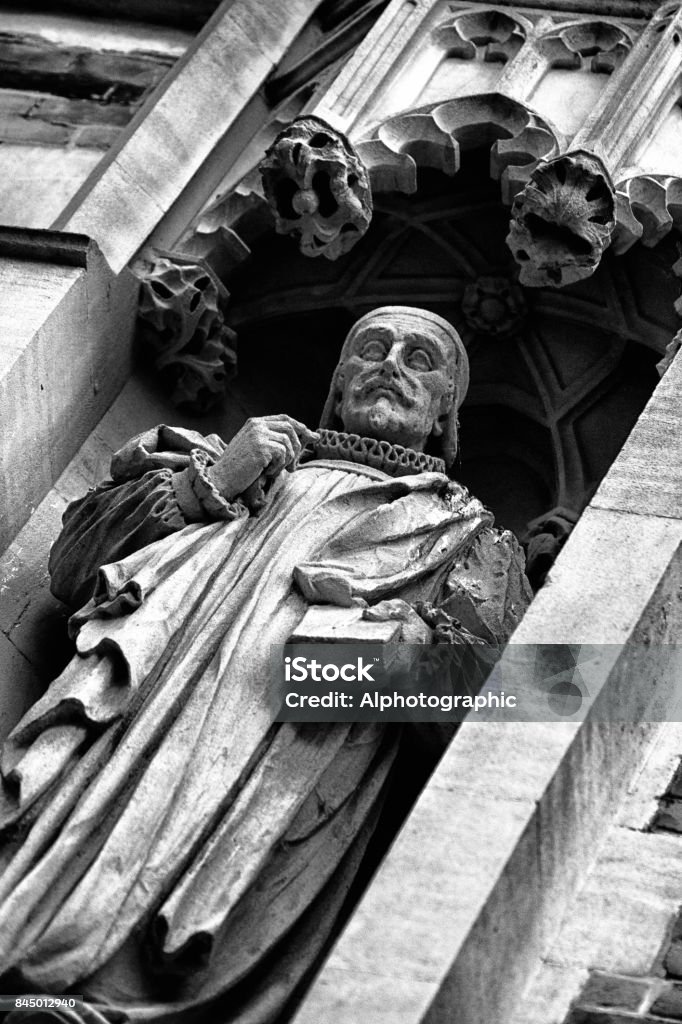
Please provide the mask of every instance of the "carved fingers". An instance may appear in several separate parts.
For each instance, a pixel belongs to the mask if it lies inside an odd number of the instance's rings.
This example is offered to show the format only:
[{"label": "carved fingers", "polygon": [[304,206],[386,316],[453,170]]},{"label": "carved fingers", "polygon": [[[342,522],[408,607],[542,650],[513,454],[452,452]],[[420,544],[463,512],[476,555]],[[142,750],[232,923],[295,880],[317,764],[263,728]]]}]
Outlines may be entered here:
[{"label": "carved fingers", "polygon": [[267,475],[271,476],[276,475],[283,469],[293,471],[305,444],[316,439],[318,435],[296,420],[286,415],[277,415],[262,418],[258,420],[249,421],[257,424],[258,435],[262,440],[266,450],[271,454],[270,462],[263,468]]},{"label": "carved fingers", "polygon": [[285,469],[293,471],[305,445],[318,436],[301,423],[284,414],[249,419],[228,445],[222,456],[209,471],[211,478],[223,496],[230,501],[243,494],[258,481],[263,485]]}]

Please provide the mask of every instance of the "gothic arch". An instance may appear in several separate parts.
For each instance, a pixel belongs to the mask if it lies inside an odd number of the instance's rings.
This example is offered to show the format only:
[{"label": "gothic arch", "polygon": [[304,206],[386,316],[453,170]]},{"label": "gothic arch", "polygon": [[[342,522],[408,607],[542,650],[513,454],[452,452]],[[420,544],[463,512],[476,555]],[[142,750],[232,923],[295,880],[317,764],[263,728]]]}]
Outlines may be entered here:
[{"label": "gothic arch", "polygon": [[[533,308],[523,327],[500,330],[480,320],[486,280],[503,281],[518,293],[517,270],[500,231],[509,218],[507,208],[541,162],[558,156],[565,142],[555,128],[523,104],[494,93],[456,99],[389,117],[354,144],[369,172],[376,209],[369,234],[337,263],[300,257],[289,240],[275,237],[273,219],[254,174],[203,213],[181,248],[208,258],[233,293],[227,318],[241,336],[241,366],[247,368],[234,397],[253,414],[272,409],[249,407],[250,396],[269,389],[250,385],[248,375],[261,375],[264,362],[278,348],[281,362],[273,380],[272,401],[278,388],[295,389],[295,374],[287,365],[299,359],[316,359],[325,378],[324,354],[315,348],[315,337],[324,336],[334,359],[336,335],[360,313],[382,303],[400,302],[431,307],[449,317],[461,331],[476,361],[484,348],[488,369],[479,370],[464,415],[478,435],[476,419],[483,410],[494,410],[509,443],[496,451],[492,436],[467,446],[473,464],[487,453],[493,474],[495,458],[524,461],[511,436],[520,430],[529,441],[523,470],[543,505],[527,511],[535,519],[562,509],[562,516],[576,519],[634,424],[655,384],[654,353],[662,354],[675,328],[676,287],[669,270],[675,261],[667,241],[656,254],[643,251],[636,241],[652,247],[677,223],[679,191],[673,179],[633,178],[618,194],[618,224],[612,245],[595,277],[561,290],[531,288],[519,305]],[[497,255],[481,258],[471,237],[461,234],[462,210],[449,209],[442,196],[450,193],[456,207],[466,189],[486,189],[485,208],[497,211]],[[404,250],[418,248],[415,238],[432,250],[423,259],[429,273],[390,277]],[[662,298],[657,311],[643,306],[638,281],[653,273]],[[427,177],[442,178],[441,199],[429,199],[422,186]],[[496,382],[490,359],[504,366],[512,349],[514,366]],[[313,417],[317,395],[309,408],[302,401],[299,417]],[[277,334],[278,344],[269,350],[268,332]],[[455,191],[444,184],[456,176]],[[509,307],[500,316],[515,319]],[[511,522],[508,506],[500,515]]]},{"label": "gothic arch", "polygon": [[[489,176],[500,183],[503,202],[509,204],[528,179],[538,162],[556,156],[562,141],[558,131],[524,104],[497,93],[452,99],[389,117],[371,130],[366,137],[352,140],[369,173],[373,194],[377,196],[389,192],[414,193],[418,188],[417,168],[429,168],[453,176],[460,171],[462,154],[481,145],[489,147]],[[265,200],[257,171],[252,171],[226,197],[220,197],[204,211],[178,245],[180,251],[207,257],[230,236],[234,250],[234,263],[239,262],[238,245],[250,247],[263,233],[272,229],[273,219]]]}]

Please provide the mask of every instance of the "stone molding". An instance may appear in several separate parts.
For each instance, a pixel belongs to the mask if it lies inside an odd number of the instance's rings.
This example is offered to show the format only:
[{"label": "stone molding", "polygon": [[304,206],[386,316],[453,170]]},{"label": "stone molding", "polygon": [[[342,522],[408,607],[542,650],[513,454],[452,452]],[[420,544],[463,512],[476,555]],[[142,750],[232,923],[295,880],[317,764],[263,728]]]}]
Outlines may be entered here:
[{"label": "stone molding", "polygon": [[[598,4],[585,2],[475,5],[460,0],[447,4],[434,0],[417,0],[409,5],[393,0],[347,63],[326,87],[321,87],[304,110],[347,133],[369,171],[374,194],[395,188],[408,194],[416,190],[417,166],[432,167],[454,176],[473,125],[492,136],[491,177],[500,180],[503,202],[511,204],[540,163],[581,148],[601,161],[616,184],[616,226],[611,236],[616,253],[625,251],[637,238],[652,246],[677,222],[677,196],[682,190],[677,178],[626,170],[623,161],[635,154],[641,138],[662,122],[677,79],[678,60],[675,38],[681,17],[678,4],[665,5],[648,26],[637,22],[655,11],[625,2]],[[417,52],[427,44],[436,52],[505,65],[494,93],[473,95],[414,108],[384,118],[368,131],[375,97],[383,95]],[[611,78],[587,120],[572,137],[567,137],[532,110],[532,91],[550,68],[582,66]],[[262,207],[262,189],[250,172],[231,192],[208,205],[185,235],[179,248],[194,250],[213,261],[212,245],[226,230],[238,231],[242,214]]]},{"label": "stone molding", "polygon": [[0,436],[0,478],[4,481],[0,514],[0,551],[7,546],[32,513],[116,395],[131,372],[133,328],[138,284],[127,270],[115,278],[95,243],[84,235],[36,229],[1,228],[0,233],[0,321],[3,336],[0,345],[0,401],[8,428]]},{"label": "stone molding", "polygon": [[[258,92],[317,6],[317,0],[290,0],[285,9],[253,0],[225,0],[182,58],[175,66],[140,117],[134,119],[57,220],[55,228],[85,234],[96,239],[113,272],[121,271],[163,220],[241,116],[250,109],[253,117],[266,117]],[[224,86],[226,71],[240,69],[227,91]]]},{"label": "stone molding", "polygon": [[[367,137],[358,142],[356,147],[369,172],[374,190],[378,192],[396,190],[410,194],[417,190],[417,166],[431,167],[449,175],[457,174],[460,164],[460,150],[487,140],[491,148],[491,177],[501,181],[504,202],[508,202],[527,179],[531,168],[540,160],[555,155],[558,144],[555,134],[549,125],[525,106],[499,94],[494,93],[456,99],[392,117],[381,124]],[[472,126],[477,128],[476,140],[472,139]]]},{"label": "stone molding", "polygon": [[633,174],[616,185],[617,225],[612,244],[615,252],[623,253],[639,240],[647,247],[653,247],[674,228],[682,229],[682,177],[650,174]]}]

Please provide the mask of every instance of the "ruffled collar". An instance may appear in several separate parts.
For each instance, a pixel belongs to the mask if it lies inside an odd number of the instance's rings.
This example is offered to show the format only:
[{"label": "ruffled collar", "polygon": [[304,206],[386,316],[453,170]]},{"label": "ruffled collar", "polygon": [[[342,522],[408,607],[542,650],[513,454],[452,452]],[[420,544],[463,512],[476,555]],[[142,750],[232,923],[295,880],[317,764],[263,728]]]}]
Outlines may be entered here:
[{"label": "ruffled collar", "polygon": [[386,441],[362,437],[356,434],[340,432],[329,429],[319,429],[318,440],[310,444],[306,450],[302,462],[318,459],[323,460],[341,460],[368,466],[395,477],[416,474],[424,472],[446,473],[445,462],[440,458]]}]

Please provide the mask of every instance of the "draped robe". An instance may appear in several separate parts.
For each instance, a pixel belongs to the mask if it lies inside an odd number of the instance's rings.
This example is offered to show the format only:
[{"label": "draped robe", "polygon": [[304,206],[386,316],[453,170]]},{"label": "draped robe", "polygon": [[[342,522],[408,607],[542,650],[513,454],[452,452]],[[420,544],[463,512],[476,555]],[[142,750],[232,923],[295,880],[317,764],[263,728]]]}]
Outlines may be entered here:
[{"label": "draped robe", "polygon": [[232,522],[189,522],[174,489],[194,447],[219,458],[222,441],[161,427],[128,444],[112,463],[112,480],[69,507],[51,561],[54,589],[72,602],[91,597],[71,621],[78,653],[13,731],[4,747],[0,897],[0,963],[37,991],[77,991],[126,1015],[103,1009],[104,1020],[216,1020],[260,1024],[273,1020],[313,963],[331,930],[372,833],[397,747],[397,731],[380,725],[274,724],[267,692],[272,644],[285,643],[311,603],[339,605],[397,597],[438,601],[476,635],[496,643],[507,638],[529,601],[522,556],[512,535],[492,529],[492,516],[462,488],[438,472],[392,478],[375,468],[342,461],[311,461],[279,477],[259,515],[240,514]]}]

